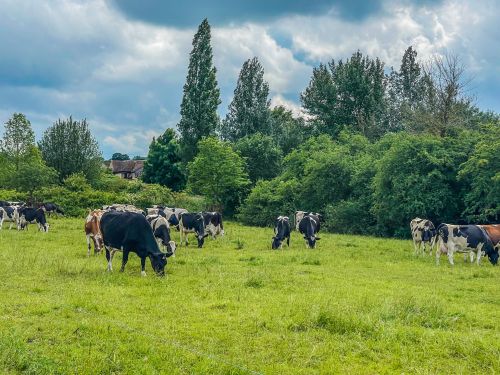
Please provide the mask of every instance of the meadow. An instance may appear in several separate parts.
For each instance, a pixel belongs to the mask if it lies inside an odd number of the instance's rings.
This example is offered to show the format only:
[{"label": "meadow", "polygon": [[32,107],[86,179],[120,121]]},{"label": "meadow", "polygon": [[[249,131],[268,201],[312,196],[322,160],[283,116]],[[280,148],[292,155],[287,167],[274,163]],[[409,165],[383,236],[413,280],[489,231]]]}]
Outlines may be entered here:
[{"label": "meadow", "polygon": [[140,277],[140,260],[132,253],[124,273],[120,273],[121,253],[114,257],[114,272],[107,273],[105,255],[87,257],[82,219],[50,218],[51,229],[48,234],[37,232],[33,224],[27,232],[4,229],[0,231],[0,372],[10,374],[192,374],[327,374],[336,373],[369,374],[379,373],[454,374],[470,373],[491,374],[500,372],[500,268],[491,266],[485,258],[480,266],[464,262],[461,256],[456,256],[456,265],[452,268],[443,256],[439,267],[430,256],[414,257],[411,241],[322,233],[316,250],[306,249],[301,237],[293,232],[290,249],[270,250],[272,229],[248,227],[235,223],[226,223],[226,236],[215,240],[207,239],[202,250],[197,249],[193,238],[188,248],[180,247],[175,258],[169,258],[165,278],[156,278],[147,260],[147,277]]}]

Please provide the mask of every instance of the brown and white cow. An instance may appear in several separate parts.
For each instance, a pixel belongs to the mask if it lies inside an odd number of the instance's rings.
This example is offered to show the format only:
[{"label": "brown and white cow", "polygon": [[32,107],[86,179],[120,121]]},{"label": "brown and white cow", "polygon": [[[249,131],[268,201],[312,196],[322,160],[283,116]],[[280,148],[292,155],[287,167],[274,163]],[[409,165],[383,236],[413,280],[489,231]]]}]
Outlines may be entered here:
[{"label": "brown and white cow", "polygon": [[432,255],[432,249],[436,242],[437,234],[434,224],[430,220],[422,219],[418,217],[410,221],[410,227],[414,245],[415,255],[417,255],[420,253],[425,254],[426,248],[426,244],[429,243],[429,255]]},{"label": "brown and white cow", "polygon": [[90,242],[90,238],[92,238],[94,245],[94,254],[97,254],[101,252],[103,248],[103,239],[100,227],[100,220],[102,216],[106,211],[104,210],[93,210],[95,211],[90,211],[86,219],[84,228],[86,235],[87,242],[88,248],[87,256],[90,256],[91,245]]}]

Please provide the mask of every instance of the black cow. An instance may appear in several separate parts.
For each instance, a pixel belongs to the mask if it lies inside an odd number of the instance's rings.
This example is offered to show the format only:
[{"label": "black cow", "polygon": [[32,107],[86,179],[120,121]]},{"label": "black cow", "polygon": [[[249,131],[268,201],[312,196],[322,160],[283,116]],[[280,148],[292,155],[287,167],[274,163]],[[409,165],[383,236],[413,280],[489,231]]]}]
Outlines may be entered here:
[{"label": "black cow", "polygon": [[222,215],[218,212],[203,212],[202,214],[204,219],[205,231],[206,233],[210,234],[213,239],[215,239],[216,235],[221,234],[219,235],[224,236],[224,231],[222,219]]},{"label": "black cow", "polygon": [[146,218],[150,224],[153,231],[154,236],[157,241],[159,246],[163,245],[167,249],[167,253],[171,253],[175,258],[175,253],[176,247],[175,242],[171,240],[169,224],[166,218],[160,215],[148,215]]},{"label": "black cow", "polygon": [[438,248],[436,251],[436,263],[439,264],[440,253],[446,253],[450,264],[454,265],[453,256],[454,252],[469,253],[472,262],[475,252],[477,256],[477,264],[479,265],[481,256],[483,252],[488,256],[490,262],[494,265],[497,265],[499,256],[497,248],[496,250],[491,240],[483,228],[477,225],[456,225],[442,224],[437,227],[438,243]]},{"label": "black cow", "polygon": [[304,239],[306,240],[306,246],[310,248],[315,248],[317,240],[321,239],[315,235],[320,231],[320,222],[319,215],[313,214],[308,214],[301,219],[299,223],[299,232],[304,235]]},{"label": "black cow", "polygon": [[19,209],[19,221],[21,229],[28,229],[28,223],[37,223],[40,231],[48,232],[49,228],[46,218],[44,209],[41,208],[23,207]]},{"label": "black cow", "polygon": [[202,248],[204,242],[204,238],[209,235],[205,232],[204,218],[202,213],[181,213],[179,222],[180,230],[180,243],[182,246],[182,239],[183,233],[185,236],[185,241],[186,247],[188,244],[188,233],[195,233],[198,243],[198,248]]},{"label": "black cow", "polygon": [[42,208],[47,212],[47,213],[50,217],[50,214],[55,212],[55,213],[59,214],[64,215],[64,211],[57,205],[53,203],[49,202],[45,203],[44,203],[39,207]]},{"label": "black cow", "polygon": [[277,219],[274,230],[275,234],[273,238],[272,245],[272,249],[276,249],[281,248],[284,240],[286,237],[288,247],[290,246],[289,241],[290,243],[290,227],[289,218],[285,216],[279,216]]},{"label": "black cow", "polygon": [[106,250],[106,257],[108,261],[108,271],[112,271],[112,260],[115,252],[119,251],[123,251],[122,265],[120,271],[123,272],[130,252],[136,253],[141,260],[141,274],[145,277],[145,266],[146,258],[149,257],[153,270],[160,276],[164,276],[164,269],[167,263],[167,258],[173,254],[165,254],[160,251],[158,244],[155,240],[151,226],[143,215],[139,213],[123,211],[116,211],[112,210],[103,214],[100,222],[104,245]]}]

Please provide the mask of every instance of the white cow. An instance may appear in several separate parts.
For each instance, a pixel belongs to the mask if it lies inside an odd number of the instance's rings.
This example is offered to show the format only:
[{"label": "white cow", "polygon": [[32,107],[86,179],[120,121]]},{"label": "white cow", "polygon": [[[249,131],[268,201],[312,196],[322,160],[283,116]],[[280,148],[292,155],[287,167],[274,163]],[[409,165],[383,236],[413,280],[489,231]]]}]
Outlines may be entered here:
[{"label": "white cow", "polygon": [[422,219],[418,217],[410,221],[410,227],[414,245],[415,255],[417,255],[420,253],[425,254],[426,248],[426,244],[428,243],[430,247],[429,250],[429,255],[432,255],[432,250],[436,242],[437,237],[437,233],[434,225],[431,221],[426,219]]}]

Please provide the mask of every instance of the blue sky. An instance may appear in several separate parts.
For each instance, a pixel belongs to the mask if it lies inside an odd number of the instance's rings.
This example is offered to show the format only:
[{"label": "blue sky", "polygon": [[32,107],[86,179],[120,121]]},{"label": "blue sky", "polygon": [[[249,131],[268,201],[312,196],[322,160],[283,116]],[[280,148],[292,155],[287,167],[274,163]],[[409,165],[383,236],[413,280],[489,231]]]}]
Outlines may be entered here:
[{"label": "blue sky", "polygon": [[159,0],[0,0],[0,49],[0,131],[13,112],[23,112],[29,117],[38,138],[59,117],[87,118],[106,158],[114,152],[145,155],[152,137],[175,125],[179,119],[179,108],[193,34],[202,18],[207,17],[212,26],[212,41],[222,99],[219,114],[224,117],[233,92],[239,70],[246,59],[257,56],[263,64],[271,91],[272,105],[282,104],[300,113],[299,93],[306,87],[314,67],[320,62],[349,57],[357,49],[371,56],[378,56],[389,66],[397,66],[406,47],[413,44],[423,62],[436,54],[452,52],[460,56],[474,79],[471,88],[479,108],[500,111],[500,27],[500,2],[463,0],[447,1],[360,1],[255,0],[251,2],[187,0],[175,3]]}]

